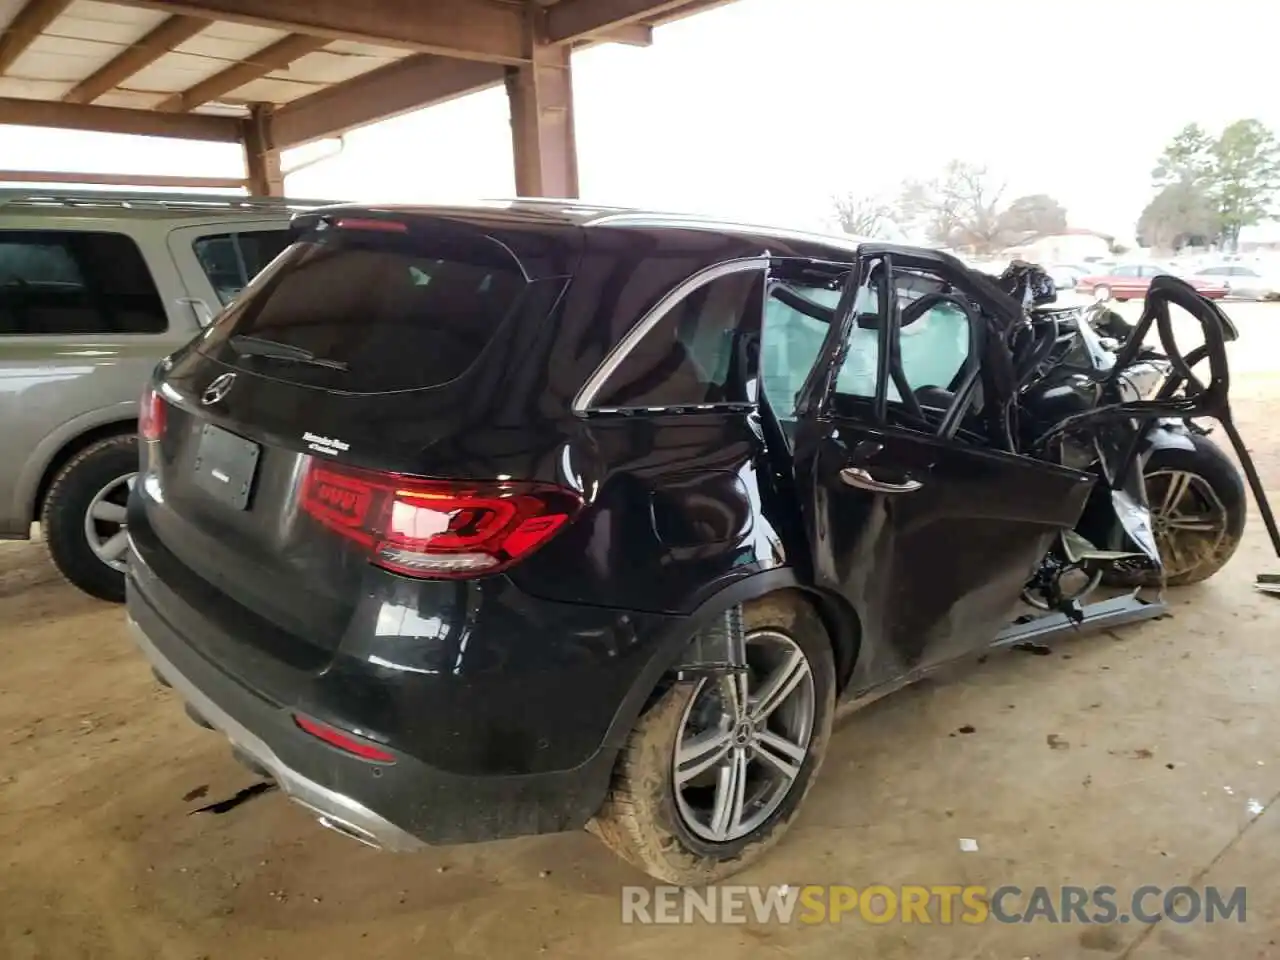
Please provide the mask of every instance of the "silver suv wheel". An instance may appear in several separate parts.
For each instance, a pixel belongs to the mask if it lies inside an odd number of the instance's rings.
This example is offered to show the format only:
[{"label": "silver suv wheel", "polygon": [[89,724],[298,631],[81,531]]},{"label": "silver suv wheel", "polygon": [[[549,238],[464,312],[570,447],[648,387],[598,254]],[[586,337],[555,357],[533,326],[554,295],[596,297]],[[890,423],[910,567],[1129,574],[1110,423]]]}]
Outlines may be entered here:
[{"label": "silver suv wheel", "polygon": [[126,507],[128,496],[134,485],[137,473],[131,473],[114,479],[101,488],[92,499],[84,517],[84,528],[87,541],[94,554],[103,562],[117,572],[124,572],[126,564],[127,538]]}]

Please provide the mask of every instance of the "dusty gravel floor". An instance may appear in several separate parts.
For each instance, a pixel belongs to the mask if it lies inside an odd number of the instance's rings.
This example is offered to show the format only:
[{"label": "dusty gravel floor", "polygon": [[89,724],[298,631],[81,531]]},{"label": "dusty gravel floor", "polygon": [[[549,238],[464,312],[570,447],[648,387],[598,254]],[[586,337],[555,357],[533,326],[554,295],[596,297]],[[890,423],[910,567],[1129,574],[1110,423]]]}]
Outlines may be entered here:
[{"label": "dusty gravel floor", "polygon": [[[910,925],[623,927],[618,888],[641,880],[585,835],[546,837],[399,857],[376,853],[323,830],[276,793],[264,795],[221,815],[195,811],[255,783],[214,736],[189,723],[172,695],[156,686],[126,637],[119,610],[83,597],[61,582],[36,544],[0,544],[0,959],[119,960],[222,958],[481,957],[911,957],[942,958],[1217,957],[1239,960],[1280,955],[1280,806],[1280,674],[1276,646],[1280,601],[1251,592],[1254,572],[1278,569],[1255,514],[1244,544],[1229,568],[1211,583],[1175,593],[1173,618],[1063,643],[1049,656],[1002,652],[881,702],[841,722],[821,779],[791,834],[744,883],[1112,884],[1125,892],[1145,883],[1249,886],[1246,924],[950,927]],[[1246,337],[1236,352],[1238,417],[1271,490],[1280,495],[1280,376],[1280,308],[1234,308]],[[978,852],[961,853],[960,837],[977,839]]]}]

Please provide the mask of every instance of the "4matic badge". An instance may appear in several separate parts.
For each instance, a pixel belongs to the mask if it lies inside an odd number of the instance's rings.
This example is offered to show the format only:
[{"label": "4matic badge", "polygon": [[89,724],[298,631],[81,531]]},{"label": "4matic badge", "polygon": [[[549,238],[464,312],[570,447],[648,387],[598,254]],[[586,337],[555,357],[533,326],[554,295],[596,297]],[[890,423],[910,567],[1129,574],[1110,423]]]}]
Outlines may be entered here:
[{"label": "4matic badge", "polygon": [[314,451],[332,456],[350,449],[349,444],[338,439],[321,436],[305,431],[301,439]]}]

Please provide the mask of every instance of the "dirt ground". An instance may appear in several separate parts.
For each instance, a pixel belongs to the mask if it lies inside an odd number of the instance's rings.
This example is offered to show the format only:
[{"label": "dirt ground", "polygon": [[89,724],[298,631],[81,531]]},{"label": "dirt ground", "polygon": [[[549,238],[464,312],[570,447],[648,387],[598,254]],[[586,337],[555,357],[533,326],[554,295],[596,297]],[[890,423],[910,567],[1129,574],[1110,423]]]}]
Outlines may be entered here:
[{"label": "dirt ground", "polygon": [[[1248,887],[1247,922],[1240,924],[922,926],[900,924],[623,926],[619,887],[643,881],[584,833],[401,855],[379,854],[317,827],[302,809],[271,792],[220,814],[198,809],[232,797],[257,779],[233,761],[220,738],[189,723],[172,694],[158,687],[125,635],[120,609],[84,597],[62,583],[37,543],[0,546],[0,959],[321,960],[357,957],[804,957],[1051,958],[1280,957],[1280,807],[1280,664],[1275,643],[1280,601],[1251,591],[1254,573],[1277,569],[1255,510],[1244,544],[1228,569],[1208,584],[1172,593],[1172,618],[1059,644],[1049,656],[997,653],[878,703],[840,722],[821,779],[793,829],[767,860],[739,878],[745,883],[1110,884],[1125,892],[1144,884]],[[1280,308],[1234,308],[1245,337],[1236,352],[1238,418],[1271,491],[1280,492],[1280,374]],[[976,839],[977,852],[962,852],[959,838]]]}]

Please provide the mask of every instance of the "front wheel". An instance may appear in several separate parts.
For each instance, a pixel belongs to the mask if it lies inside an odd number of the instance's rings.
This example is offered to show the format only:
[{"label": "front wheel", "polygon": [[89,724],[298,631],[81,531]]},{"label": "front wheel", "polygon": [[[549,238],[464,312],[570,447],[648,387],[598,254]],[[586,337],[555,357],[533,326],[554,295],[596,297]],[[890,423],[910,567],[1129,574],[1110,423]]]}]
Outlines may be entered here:
[{"label": "front wheel", "polygon": [[755,861],[782,836],[797,812],[821,764],[831,730],[836,680],[831,643],[819,617],[801,595],[783,591],[744,606],[747,670],[743,673],[675,683],[642,715],[619,756],[610,793],[588,828],[625,860],[661,881],[686,885],[714,883]]},{"label": "front wheel", "polygon": [[[1198,434],[1188,434],[1194,449],[1160,448],[1153,451],[1143,471],[1155,539],[1164,567],[1164,582],[1171,587],[1203,582],[1221,570],[1235,553],[1243,533],[1247,511],[1244,482],[1238,469],[1212,440]],[[1124,586],[1160,586],[1161,571],[1123,566],[1107,574],[1106,583]]]}]

